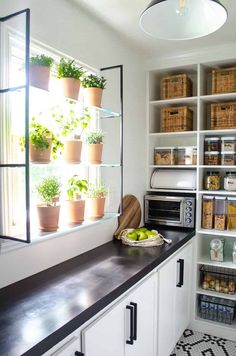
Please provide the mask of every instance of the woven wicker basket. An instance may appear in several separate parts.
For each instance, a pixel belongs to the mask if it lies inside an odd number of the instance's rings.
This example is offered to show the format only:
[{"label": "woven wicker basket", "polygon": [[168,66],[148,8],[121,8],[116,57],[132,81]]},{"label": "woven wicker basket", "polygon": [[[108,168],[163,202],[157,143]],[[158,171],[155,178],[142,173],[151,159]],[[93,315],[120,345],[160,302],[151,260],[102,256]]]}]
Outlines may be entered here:
[{"label": "woven wicker basket", "polygon": [[162,236],[162,235],[157,232],[156,235],[157,236],[154,236],[145,240],[139,241],[132,240],[126,237],[126,235],[130,232],[134,231],[134,229],[124,229],[126,230],[122,230],[118,238],[119,239],[121,239],[122,243],[129,246],[138,247],[146,247],[161,246],[164,242]]},{"label": "woven wicker basket", "polygon": [[236,127],[236,102],[229,102],[227,103],[211,104],[211,114],[210,129],[214,130],[221,129],[235,129]]},{"label": "woven wicker basket", "polygon": [[160,131],[163,132],[173,132],[192,131],[193,129],[193,111],[189,108],[185,106],[181,107],[176,107],[162,108],[161,111],[161,124]]},{"label": "woven wicker basket", "polygon": [[232,68],[221,69],[212,71],[212,94],[228,93],[232,92],[236,92],[236,67],[232,67]]},{"label": "woven wicker basket", "polygon": [[168,76],[162,78],[161,83],[161,97],[163,100],[168,99],[179,98],[188,97],[192,96],[192,82],[190,78],[185,74],[178,74],[180,75]]}]

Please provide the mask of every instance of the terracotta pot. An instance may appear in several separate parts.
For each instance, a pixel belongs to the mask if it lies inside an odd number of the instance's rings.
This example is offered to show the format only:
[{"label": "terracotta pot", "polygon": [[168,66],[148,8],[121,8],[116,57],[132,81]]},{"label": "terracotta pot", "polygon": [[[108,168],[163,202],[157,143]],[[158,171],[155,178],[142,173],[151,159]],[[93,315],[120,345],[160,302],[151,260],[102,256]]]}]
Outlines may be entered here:
[{"label": "terracotta pot", "polygon": [[52,147],[52,139],[47,139],[49,146],[47,149],[42,150],[36,149],[36,147],[32,144],[30,142],[30,151],[29,153],[30,157],[30,161],[36,163],[45,163],[43,164],[49,163],[51,159]]},{"label": "terracotta pot", "polygon": [[98,164],[102,163],[102,158],[103,144],[89,144],[91,145],[87,145],[87,161],[92,164]]},{"label": "terracotta pot", "polygon": [[101,198],[90,198],[86,199],[86,215],[89,219],[94,220],[102,218],[104,215],[105,198],[103,197]]},{"label": "terracotta pot", "polygon": [[65,141],[64,150],[64,158],[67,162],[72,163],[80,163],[81,161],[81,155],[82,145],[82,141],[77,139],[73,139]]},{"label": "terracotta pot", "polygon": [[65,97],[70,98],[76,100],[78,100],[80,87],[80,80],[72,78],[61,78],[63,87],[63,93]]},{"label": "terracotta pot", "polygon": [[41,231],[46,232],[57,231],[59,226],[58,225],[60,209],[60,206],[52,206],[38,205],[37,208],[39,219],[39,227]]},{"label": "terracotta pot", "polygon": [[85,200],[69,201],[68,199],[67,203],[68,209],[69,222],[73,224],[80,224],[84,221],[85,207]]},{"label": "terracotta pot", "polygon": [[50,67],[43,66],[41,65],[37,65],[31,64],[29,67],[29,82],[31,86],[37,87],[44,90],[48,90],[49,86],[50,74]]},{"label": "terracotta pot", "polygon": [[102,99],[103,89],[94,87],[90,87],[92,88],[84,88],[84,97],[85,105],[92,106],[101,107],[101,103]]}]

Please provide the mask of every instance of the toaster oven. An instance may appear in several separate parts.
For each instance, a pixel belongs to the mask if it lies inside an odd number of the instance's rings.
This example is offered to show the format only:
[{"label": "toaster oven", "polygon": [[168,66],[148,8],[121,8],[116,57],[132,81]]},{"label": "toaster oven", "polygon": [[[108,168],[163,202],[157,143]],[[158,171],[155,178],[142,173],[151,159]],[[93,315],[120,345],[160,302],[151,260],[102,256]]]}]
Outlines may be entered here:
[{"label": "toaster oven", "polygon": [[150,195],[145,195],[145,223],[182,227],[193,228],[195,227],[195,197],[179,196],[172,196]]}]

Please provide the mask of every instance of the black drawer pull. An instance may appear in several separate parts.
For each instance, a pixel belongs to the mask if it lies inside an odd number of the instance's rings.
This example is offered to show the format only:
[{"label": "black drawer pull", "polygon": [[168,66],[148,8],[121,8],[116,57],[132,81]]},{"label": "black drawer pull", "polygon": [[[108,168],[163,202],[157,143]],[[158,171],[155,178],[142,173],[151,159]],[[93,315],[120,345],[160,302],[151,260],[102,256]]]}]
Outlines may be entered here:
[{"label": "black drawer pull", "polygon": [[126,309],[130,311],[130,336],[129,340],[126,340],[126,344],[133,345],[134,335],[133,337],[134,333],[134,310],[133,306],[129,305],[128,306],[127,304]]},{"label": "black drawer pull", "polygon": [[74,355],[77,356],[84,356],[84,354],[78,351],[76,351]]},{"label": "black drawer pull", "polygon": [[133,340],[135,340],[136,342],[137,338],[137,303],[135,303],[131,302],[130,305],[134,307],[134,329]]},{"label": "black drawer pull", "polygon": [[182,259],[180,259],[176,262],[179,263],[180,267],[179,277],[179,281],[176,286],[181,288],[184,284],[184,260]]}]

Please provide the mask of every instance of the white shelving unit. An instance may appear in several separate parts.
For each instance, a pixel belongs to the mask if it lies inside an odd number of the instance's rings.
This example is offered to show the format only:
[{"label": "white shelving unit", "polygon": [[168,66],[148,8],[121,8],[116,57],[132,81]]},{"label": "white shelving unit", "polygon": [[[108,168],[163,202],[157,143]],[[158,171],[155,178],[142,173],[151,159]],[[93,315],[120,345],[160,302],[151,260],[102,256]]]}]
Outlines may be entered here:
[{"label": "white shelving unit", "polygon": [[[232,339],[236,341],[236,318],[233,325],[223,324],[200,318],[198,314],[198,295],[203,294],[236,301],[236,295],[231,295],[203,290],[200,286],[199,273],[200,265],[219,267],[226,269],[236,270],[236,265],[232,263],[232,248],[234,240],[236,240],[236,231],[228,231],[206,230],[201,228],[202,202],[202,195],[236,196],[236,192],[230,192],[222,189],[219,191],[208,191],[204,190],[203,181],[204,174],[208,171],[215,170],[219,171],[223,175],[228,171],[232,171],[236,170],[236,166],[212,166],[204,165],[204,138],[207,136],[236,136],[236,129],[222,130],[210,130],[210,104],[236,101],[236,93],[219,94],[211,95],[211,73],[212,69],[224,67],[232,67],[236,65],[236,59],[230,61],[203,63],[164,69],[152,70],[148,72],[147,133],[148,146],[147,173],[147,191],[156,193],[161,192],[172,193],[189,193],[196,194],[197,209],[196,210],[196,248],[194,286],[193,307],[193,318],[192,323],[196,330],[208,332],[220,336]],[[156,168],[181,169],[192,169],[196,170],[197,178],[197,183],[196,190],[184,190],[152,189],[150,186],[150,179],[153,172]],[[157,147],[170,147],[197,146],[198,154],[197,165],[193,166],[157,166],[153,164],[154,148]],[[165,107],[186,106],[192,109],[194,114],[193,121],[193,131],[182,132],[164,133],[160,133],[160,110]],[[161,100],[161,78],[165,76],[178,74],[185,73],[192,79],[193,85],[193,97],[166,100]],[[225,261],[216,263],[210,260],[209,254],[210,240],[219,237],[224,238],[226,247],[225,254]]]}]

